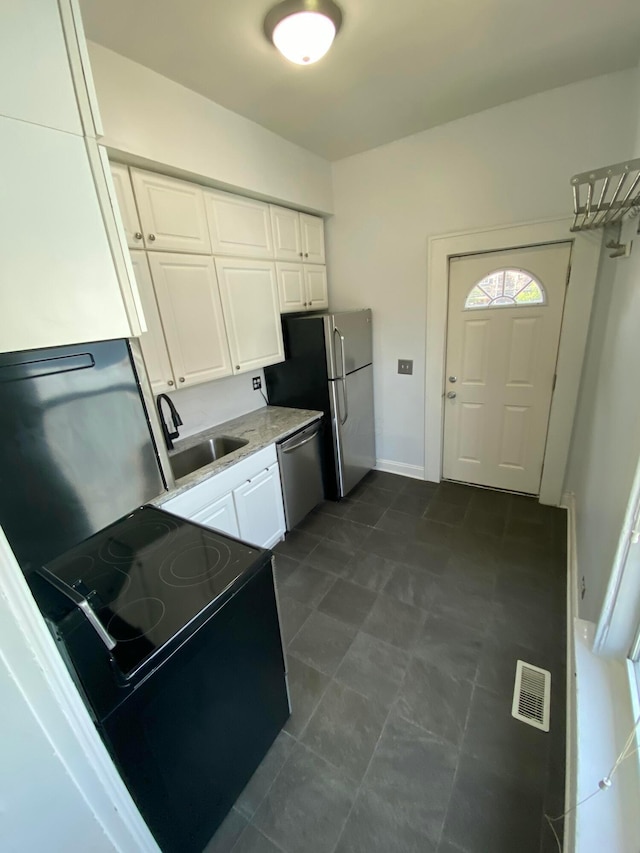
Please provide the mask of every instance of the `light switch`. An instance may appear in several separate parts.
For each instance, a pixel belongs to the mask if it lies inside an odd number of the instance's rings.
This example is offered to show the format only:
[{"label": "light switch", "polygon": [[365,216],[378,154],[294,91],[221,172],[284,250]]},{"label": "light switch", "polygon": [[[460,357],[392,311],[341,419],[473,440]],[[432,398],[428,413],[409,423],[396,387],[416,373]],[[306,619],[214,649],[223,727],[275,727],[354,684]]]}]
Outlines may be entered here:
[{"label": "light switch", "polygon": [[398,374],[412,375],[413,371],[413,360],[399,359],[398,362]]}]

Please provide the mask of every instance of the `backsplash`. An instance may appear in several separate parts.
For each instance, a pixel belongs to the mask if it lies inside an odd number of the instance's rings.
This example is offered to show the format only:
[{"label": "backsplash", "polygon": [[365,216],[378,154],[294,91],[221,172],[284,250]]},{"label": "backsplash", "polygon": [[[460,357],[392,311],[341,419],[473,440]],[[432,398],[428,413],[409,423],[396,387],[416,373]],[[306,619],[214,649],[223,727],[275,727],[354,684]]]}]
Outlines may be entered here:
[{"label": "backsplash", "polygon": [[262,391],[265,391],[264,372],[260,369],[249,373],[205,383],[173,392],[169,394],[183,421],[183,425],[180,429],[180,438],[189,436],[208,428],[265,406],[265,402],[260,392],[252,389],[252,380],[255,375],[262,379]]}]

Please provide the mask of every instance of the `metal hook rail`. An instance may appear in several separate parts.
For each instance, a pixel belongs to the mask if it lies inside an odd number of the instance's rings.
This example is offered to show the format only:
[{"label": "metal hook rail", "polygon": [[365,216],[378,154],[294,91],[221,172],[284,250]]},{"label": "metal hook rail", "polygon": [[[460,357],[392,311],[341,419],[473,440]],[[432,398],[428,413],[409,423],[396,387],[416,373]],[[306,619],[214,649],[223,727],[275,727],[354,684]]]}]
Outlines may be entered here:
[{"label": "metal hook rail", "polygon": [[640,158],[575,175],[571,179],[573,194],[574,221],[570,231],[574,232],[598,228],[621,222],[625,215],[640,208]]}]

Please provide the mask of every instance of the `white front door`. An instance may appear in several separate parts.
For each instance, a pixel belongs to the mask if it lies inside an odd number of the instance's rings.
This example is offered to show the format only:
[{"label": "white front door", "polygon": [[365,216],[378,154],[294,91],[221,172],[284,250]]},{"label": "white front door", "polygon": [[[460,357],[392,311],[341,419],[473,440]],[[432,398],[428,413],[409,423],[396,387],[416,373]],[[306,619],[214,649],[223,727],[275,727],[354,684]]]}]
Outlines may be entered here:
[{"label": "white front door", "polygon": [[533,494],[539,493],[571,247],[569,242],[456,258],[450,260],[443,463],[443,478],[490,487]]}]

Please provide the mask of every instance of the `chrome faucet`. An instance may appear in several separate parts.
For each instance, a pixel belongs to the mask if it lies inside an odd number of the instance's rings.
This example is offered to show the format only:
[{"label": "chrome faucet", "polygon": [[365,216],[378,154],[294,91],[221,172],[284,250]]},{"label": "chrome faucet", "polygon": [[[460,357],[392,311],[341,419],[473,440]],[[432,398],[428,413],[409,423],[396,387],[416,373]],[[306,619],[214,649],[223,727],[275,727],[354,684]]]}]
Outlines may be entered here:
[{"label": "chrome faucet", "polygon": [[[174,449],[173,439],[179,438],[179,432],[178,428],[183,424],[182,420],[175,406],[170,398],[163,393],[158,395],[156,401],[159,419],[166,445],[168,450]],[[167,402],[170,410],[174,431],[170,432],[165,420],[162,409],[162,399]]]}]

